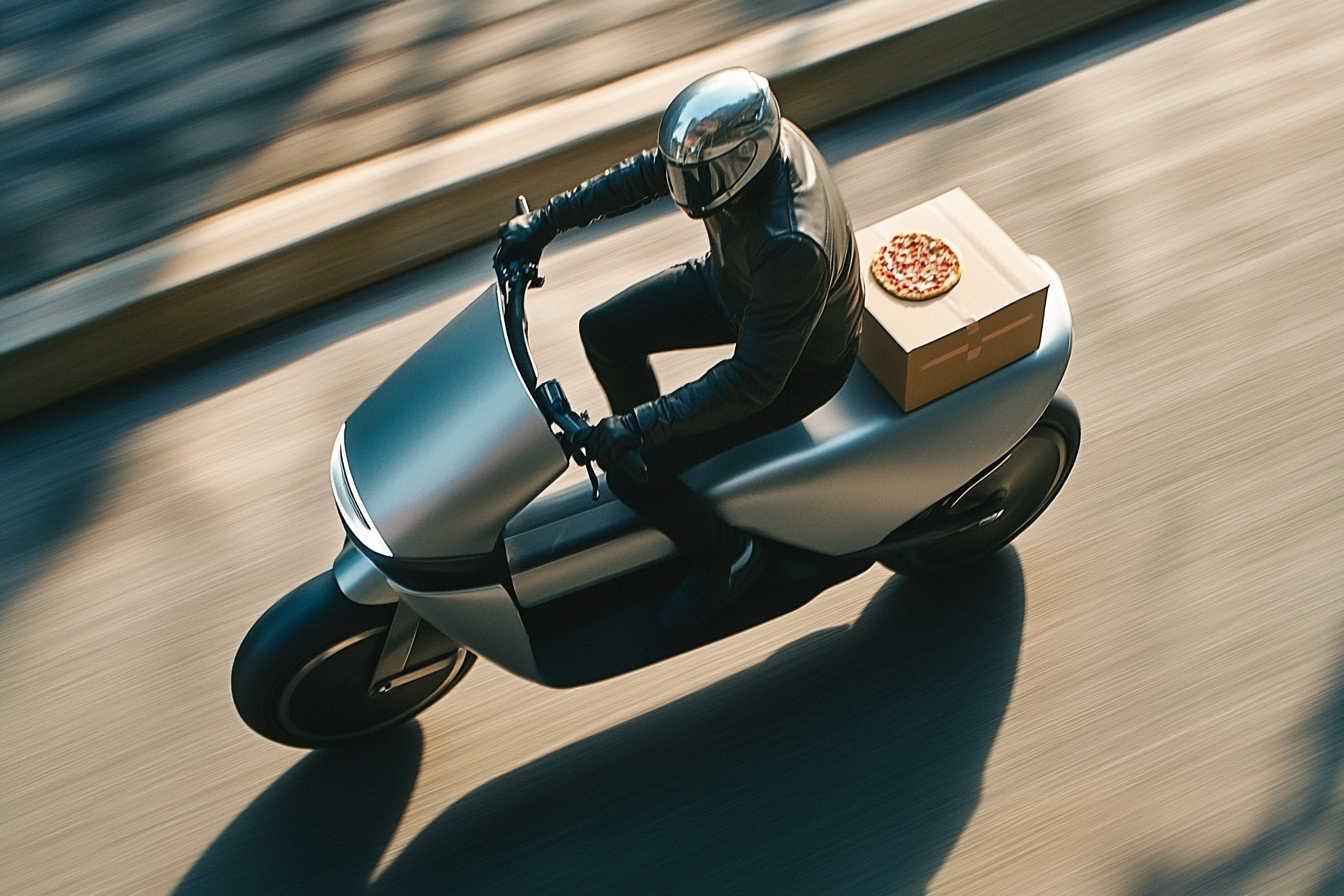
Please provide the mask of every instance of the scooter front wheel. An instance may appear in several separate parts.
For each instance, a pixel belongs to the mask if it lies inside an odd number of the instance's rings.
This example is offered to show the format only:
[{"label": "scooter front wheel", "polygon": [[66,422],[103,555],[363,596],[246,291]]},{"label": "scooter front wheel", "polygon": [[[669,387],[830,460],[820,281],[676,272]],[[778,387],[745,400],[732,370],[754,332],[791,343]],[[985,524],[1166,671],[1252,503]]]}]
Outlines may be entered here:
[{"label": "scooter front wheel", "polygon": [[304,749],[345,745],[402,723],[435,702],[460,681],[474,663],[474,655],[430,630],[428,640],[441,639],[440,655],[431,658],[434,671],[383,692],[369,688],[397,606],[364,606],[346,599],[330,570],[291,591],[259,618],[241,644],[234,660],[231,682],[234,702],[239,715],[254,731],[276,742]]},{"label": "scooter front wheel", "polygon": [[997,517],[932,544],[899,551],[880,559],[881,563],[894,571],[914,576],[935,574],[969,565],[990,555],[1005,546],[1024,530],[1044,511],[1061,489],[1076,459],[1081,439],[1081,424],[1075,407],[1066,397],[1056,394],[1039,420],[1008,455],[987,471],[949,507],[940,509],[947,513],[965,512],[977,504],[1001,503],[1002,511]]}]

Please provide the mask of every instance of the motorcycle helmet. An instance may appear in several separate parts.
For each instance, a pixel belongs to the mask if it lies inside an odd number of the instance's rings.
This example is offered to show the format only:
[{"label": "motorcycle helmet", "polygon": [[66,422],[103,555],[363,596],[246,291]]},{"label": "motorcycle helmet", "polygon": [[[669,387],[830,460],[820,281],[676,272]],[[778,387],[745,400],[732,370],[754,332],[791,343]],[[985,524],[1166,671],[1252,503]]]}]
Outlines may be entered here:
[{"label": "motorcycle helmet", "polygon": [[768,163],[779,143],[781,122],[780,109],[766,79],[739,66],[717,72],[694,81],[675,97],[663,116],[659,131],[659,150],[665,160],[670,191],[675,202],[692,218],[702,218],[734,198]]}]

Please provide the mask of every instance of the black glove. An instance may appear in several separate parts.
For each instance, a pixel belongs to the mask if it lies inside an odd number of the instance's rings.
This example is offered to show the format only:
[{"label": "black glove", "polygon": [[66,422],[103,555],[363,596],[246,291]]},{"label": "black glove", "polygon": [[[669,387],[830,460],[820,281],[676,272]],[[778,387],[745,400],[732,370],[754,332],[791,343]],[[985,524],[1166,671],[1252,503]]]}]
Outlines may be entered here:
[{"label": "black glove", "polygon": [[496,268],[502,270],[519,259],[534,265],[538,263],[543,250],[556,236],[557,231],[546,209],[516,216],[498,226],[497,233],[501,241],[494,257]]},{"label": "black glove", "polygon": [[633,414],[606,417],[597,424],[576,434],[575,441],[580,444],[587,456],[595,459],[604,470],[610,471],[623,455],[632,450],[639,448],[642,442]]}]

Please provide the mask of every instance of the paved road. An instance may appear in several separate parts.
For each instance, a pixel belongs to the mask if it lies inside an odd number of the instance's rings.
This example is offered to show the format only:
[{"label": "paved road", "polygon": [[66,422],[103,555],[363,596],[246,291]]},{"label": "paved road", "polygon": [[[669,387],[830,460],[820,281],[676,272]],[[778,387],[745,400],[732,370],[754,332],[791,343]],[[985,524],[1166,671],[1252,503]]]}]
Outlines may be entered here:
[{"label": "paved road", "polygon": [[[919,585],[876,569],[764,628],[618,680],[563,693],[528,685],[484,663],[420,724],[359,752],[307,755],[260,741],[234,718],[226,687],[232,650],[268,602],[327,563],[341,539],[326,491],[326,458],[336,426],[363,394],[481,287],[489,250],[471,251],[240,343],[11,427],[0,438],[0,731],[0,878],[11,893],[877,892],[971,894],[1327,894],[1344,892],[1344,613],[1338,533],[1344,521],[1344,377],[1339,366],[1344,270],[1344,9],[1326,0],[1261,0],[1243,5],[1202,3],[1029,63],[1001,67],[852,122],[822,136],[859,225],[961,184],[1025,246],[1055,263],[1070,291],[1078,337],[1065,387],[1084,413],[1085,450],[1060,500],[1016,545],[963,584]],[[547,259],[548,286],[532,305],[537,363],[593,407],[597,390],[580,362],[572,324],[583,306],[703,245],[695,227],[664,206],[559,242]],[[660,367],[667,379],[690,374],[704,357],[673,357]]]}]

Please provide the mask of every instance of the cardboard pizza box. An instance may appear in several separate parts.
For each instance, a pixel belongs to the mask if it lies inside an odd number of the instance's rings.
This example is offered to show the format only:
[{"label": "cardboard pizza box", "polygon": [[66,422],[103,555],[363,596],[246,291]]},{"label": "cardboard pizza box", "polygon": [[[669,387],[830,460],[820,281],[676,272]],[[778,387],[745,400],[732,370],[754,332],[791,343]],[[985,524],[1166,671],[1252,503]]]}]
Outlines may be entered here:
[{"label": "cardboard pizza box", "polygon": [[[1047,276],[960,187],[858,232],[856,237],[864,271],[866,298],[859,358],[907,413],[1035,351],[1040,343],[1048,282]],[[894,234],[919,231],[945,240],[960,257],[961,279],[947,294],[923,302],[897,299],[879,284],[870,268],[873,253]]]}]

